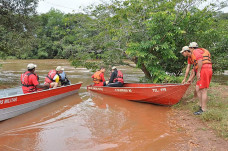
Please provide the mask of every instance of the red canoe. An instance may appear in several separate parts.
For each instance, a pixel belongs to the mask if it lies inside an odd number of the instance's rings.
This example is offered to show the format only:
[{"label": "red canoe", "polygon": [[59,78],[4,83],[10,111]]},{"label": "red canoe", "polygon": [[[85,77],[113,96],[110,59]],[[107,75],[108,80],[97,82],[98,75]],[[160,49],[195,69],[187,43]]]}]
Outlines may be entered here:
[{"label": "red canoe", "polygon": [[[2,90],[0,92],[0,121],[8,119],[19,115],[35,109],[55,101],[76,93],[80,88],[82,83],[78,83],[76,84],[71,84],[73,85],[59,87],[55,89],[51,89],[25,94],[23,94],[21,88],[19,89],[15,89],[14,92],[10,89]],[[11,97],[6,97],[7,93]]]},{"label": "red canoe", "polygon": [[99,93],[112,96],[123,99],[135,101],[144,102],[162,105],[173,105],[177,103],[178,103],[185,93],[188,88],[190,84],[155,84],[135,83],[126,83],[121,87],[111,87],[95,86],[89,85],[91,86],[87,86],[87,90],[93,91]]}]

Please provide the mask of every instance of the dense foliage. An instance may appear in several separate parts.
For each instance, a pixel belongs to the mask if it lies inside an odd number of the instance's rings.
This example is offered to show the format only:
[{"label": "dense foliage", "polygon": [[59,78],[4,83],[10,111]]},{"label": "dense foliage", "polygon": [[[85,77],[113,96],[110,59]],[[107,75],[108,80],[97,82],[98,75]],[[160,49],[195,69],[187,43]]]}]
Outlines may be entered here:
[{"label": "dense foliage", "polygon": [[[58,58],[71,59],[73,66],[84,66],[91,69],[95,69],[101,64],[109,66],[114,65],[126,64],[122,59],[131,59],[145,74],[146,79],[152,82],[176,82],[179,75],[183,72],[186,65],[186,59],[179,52],[183,46],[187,45],[194,40],[202,47],[209,49],[213,57],[213,70],[221,72],[228,69],[228,55],[227,51],[228,41],[228,14],[219,12],[220,8],[228,6],[222,2],[207,6],[203,9],[197,8],[204,0],[138,0],[114,0],[110,3],[106,3],[96,6],[91,6],[85,9],[85,13],[69,14],[65,14],[57,10],[52,9],[48,13],[35,16],[35,8],[38,0],[22,0],[18,1],[12,0],[9,1],[1,0],[2,4],[0,6],[4,9],[0,9],[1,16],[0,23],[0,50],[1,54],[18,58],[36,58],[40,59],[53,58]],[[94,62],[93,59],[99,59],[103,62]]]},{"label": "dense foliage", "polygon": [[219,35],[219,38],[218,38],[216,43],[214,43],[214,46],[210,49],[213,56],[213,67],[214,71],[216,71],[222,73],[226,70],[228,69],[228,13],[220,13],[222,14],[218,14],[218,16],[216,19],[217,24],[217,28],[216,28]]},{"label": "dense foliage", "polygon": [[[220,18],[214,10],[214,8],[219,6],[212,5],[204,8],[203,10],[198,9],[197,7],[201,1],[179,1],[173,0],[161,1],[157,0],[152,2],[147,0],[130,0],[122,1],[116,0],[109,4],[99,5],[90,11],[89,15],[98,20],[98,27],[103,30],[98,34],[103,36],[104,38],[100,37],[103,47],[104,52],[100,55],[105,64],[122,64],[121,60],[124,56],[130,59],[145,73],[146,78],[153,82],[172,82],[177,80],[171,76],[172,74],[177,76],[181,74],[186,64],[184,63],[186,59],[179,52],[184,45],[188,45],[190,42],[195,41],[202,47],[209,49],[213,55],[213,59],[216,64],[214,67],[214,71],[228,69],[220,64],[226,64],[225,57],[227,54],[226,50],[222,54],[217,54],[219,46],[225,46],[224,36],[223,31],[227,29],[217,26],[221,24]],[[223,62],[217,56],[223,57]],[[227,21],[225,18],[223,21]],[[79,60],[75,60],[76,63]]]},{"label": "dense foliage", "polygon": [[36,23],[33,19],[33,15],[35,15],[36,5],[37,7],[38,0],[0,0],[0,57],[3,57],[12,56],[16,58],[24,58],[26,57],[26,53],[29,53],[33,47],[33,45],[36,41],[35,32],[34,28],[36,27]]}]

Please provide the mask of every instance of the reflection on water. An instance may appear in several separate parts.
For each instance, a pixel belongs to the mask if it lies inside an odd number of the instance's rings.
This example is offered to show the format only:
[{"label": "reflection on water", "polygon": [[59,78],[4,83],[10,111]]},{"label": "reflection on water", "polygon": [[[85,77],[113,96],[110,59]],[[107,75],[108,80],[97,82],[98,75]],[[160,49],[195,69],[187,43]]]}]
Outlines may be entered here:
[{"label": "reflection on water", "polygon": [[[38,149],[39,145],[42,140],[39,137],[40,133],[52,127],[49,126],[54,126],[55,128],[55,123],[59,122],[64,123],[64,120],[73,116],[74,112],[71,113],[71,110],[72,106],[76,106],[78,104],[82,101],[77,93],[74,95],[70,96],[63,99],[50,104],[27,113],[16,117],[11,119],[0,122],[0,150],[34,150]],[[57,138],[54,136],[52,137],[47,138],[43,141],[48,141],[46,140]],[[50,144],[48,145],[52,145],[54,144]],[[58,131],[55,132],[58,133]]]},{"label": "reflection on water", "polygon": [[[157,106],[123,100],[94,93],[83,92],[82,96],[76,94],[48,105],[14,118],[5,121],[1,123],[0,138],[0,149],[7,150],[11,148],[25,150],[43,150],[41,151],[58,150],[63,151],[67,150],[78,151],[86,150],[96,151],[109,149],[110,150],[168,150],[170,145],[174,142],[181,142],[181,136],[170,129],[170,128],[167,122],[167,113],[170,109],[167,107]],[[82,101],[80,97],[84,98]]]},{"label": "reflection on water", "polygon": [[[0,150],[28,150],[51,151],[95,151],[108,150],[112,151],[117,150],[137,151],[164,150],[175,150],[176,144],[186,143],[183,138],[188,137],[183,133],[174,131],[169,125],[167,113],[170,111],[170,107],[157,106],[149,104],[128,101],[86,91],[86,86],[92,83],[91,76],[92,72],[84,68],[73,68],[67,60],[12,60],[3,62],[3,67],[0,71],[0,81],[10,82],[16,86],[20,84],[19,78],[21,73],[25,70],[28,63],[32,62],[38,65],[36,72],[38,73],[42,82],[50,69],[54,69],[59,65],[63,66],[68,76],[72,83],[84,82],[78,94],[73,95],[11,119],[0,122]],[[144,76],[140,70],[124,66],[118,67],[124,72],[125,81],[132,82],[137,82],[139,77]]]}]

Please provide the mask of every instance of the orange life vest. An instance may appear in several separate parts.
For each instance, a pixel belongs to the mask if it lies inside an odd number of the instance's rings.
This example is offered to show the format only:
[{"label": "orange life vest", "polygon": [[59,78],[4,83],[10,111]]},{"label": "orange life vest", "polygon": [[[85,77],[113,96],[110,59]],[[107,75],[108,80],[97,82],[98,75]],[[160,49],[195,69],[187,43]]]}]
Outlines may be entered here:
[{"label": "orange life vest", "polygon": [[30,84],[29,77],[30,75],[34,74],[37,78],[38,81],[38,76],[34,73],[29,72],[31,71],[26,71],[25,73],[21,74],[21,83],[24,88],[22,89],[28,92],[33,92],[37,90],[35,86],[31,83]]},{"label": "orange life vest", "polygon": [[46,78],[45,79],[45,83],[51,83],[55,81],[53,79],[54,77],[57,73],[56,74],[56,70],[50,70]]},{"label": "orange life vest", "polygon": [[97,84],[101,82],[102,82],[102,80],[100,76],[100,75],[102,72],[101,71],[97,71],[96,73],[95,71],[93,78],[93,82]]},{"label": "orange life vest", "polygon": [[191,65],[192,63],[193,65],[193,62],[191,58],[191,57],[192,56],[188,57]]},{"label": "orange life vest", "polygon": [[118,81],[119,82],[124,83],[123,77],[123,73],[119,70],[118,71],[117,76],[113,81],[114,83]]},{"label": "orange life vest", "polygon": [[[211,64],[212,63],[211,59],[211,55],[209,51],[203,48],[197,48],[203,51],[203,55],[202,53],[203,58],[202,63],[205,64]],[[191,59],[193,63],[194,69],[195,70],[199,69],[198,68],[198,63],[194,54],[193,53],[192,51]]]}]

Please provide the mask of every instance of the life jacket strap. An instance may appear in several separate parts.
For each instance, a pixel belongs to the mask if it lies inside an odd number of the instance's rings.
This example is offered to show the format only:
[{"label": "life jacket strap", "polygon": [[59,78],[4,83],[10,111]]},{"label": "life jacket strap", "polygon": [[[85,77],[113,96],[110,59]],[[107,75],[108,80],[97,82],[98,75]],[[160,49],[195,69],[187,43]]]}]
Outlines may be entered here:
[{"label": "life jacket strap", "polygon": [[[35,75],[36,74],[30,72],[26,74],[28,77],[29,80],[29,76],[33,74]],[[35,85],[30,85],[22,84],[22,83],[21,81],[22,86],[28,87],[33,86]],[[27,71],[24,73],[25,74]]]},{"label": "life jacket strap", "polygon": [[22,86],[28,87],[33,86],[35,85],[28,85],[22,84]]},{"label": "life jacket strap", "polygon": [[53,82],[54,81],[51,77],[47,76],[48,80],[49,79]]}]

